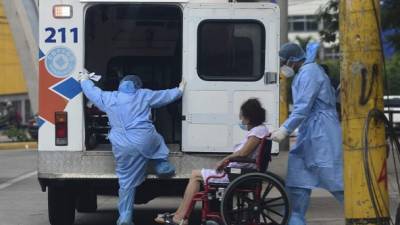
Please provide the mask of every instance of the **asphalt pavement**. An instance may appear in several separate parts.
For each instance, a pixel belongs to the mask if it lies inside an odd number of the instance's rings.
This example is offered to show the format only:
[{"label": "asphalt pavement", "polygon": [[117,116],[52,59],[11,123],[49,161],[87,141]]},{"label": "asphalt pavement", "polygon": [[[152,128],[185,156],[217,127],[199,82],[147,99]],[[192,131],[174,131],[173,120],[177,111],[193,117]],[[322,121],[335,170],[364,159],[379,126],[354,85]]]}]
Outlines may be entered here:
[{"label": "asphalt pavement", "polygon": [[[36,169],[36,151],[22,150],[15,150],[11,151],[0,151],[0,225],[45,225],[49,224],[48,220],[47,205],[47,194],[40,191],[40,186],[37,180]],[[327,192],[318,190],[314,192],[309,211],[307,216],[309,225],[335,225],[344,224],[343,213],[342,207]],[[117,197],[100,196],[98,200],[99,211],[95,213],[77,213],[76,218],[75,225],[114,225],[118,215],[116,210],[117,202]],[[179,203],[179,198],[158,198],[145,205],[140,205],[136,207],[135,216],[135,225],[153,225],[153,219],[157,213],[173,211]],[[198,210],[194,214],[191,225],[199,225],[199,214]],[[399,201],[398,193],[391,191],[391,198],[393,202]],[[395,184],[393,182],[388,185],[393,189]],[[395,207],[391,207],[393,212]]]}]

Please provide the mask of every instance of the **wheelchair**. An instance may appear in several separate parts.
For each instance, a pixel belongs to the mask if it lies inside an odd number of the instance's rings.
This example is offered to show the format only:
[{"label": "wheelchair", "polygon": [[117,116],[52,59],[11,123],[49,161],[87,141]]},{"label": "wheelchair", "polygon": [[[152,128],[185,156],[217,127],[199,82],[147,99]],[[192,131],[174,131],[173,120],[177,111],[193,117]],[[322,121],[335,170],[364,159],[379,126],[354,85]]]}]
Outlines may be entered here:
[{"label": "wheelchair", "polygon": [[[285,191],[285,187],[284,180],[277,175],[267,171],[268,166],[271,159],[271,153],[272,141],[264,138],[260,144],[257,154],[256,160],[240,157],[232,159],[225,165],[227,165],[231,162],[243,163],[256,165],[256,169],[246,168],[225,167],[223,175],[208,177],[204,184],[204,190],[196,193],[191,202],[190,206],[185,215],[185,219],[188,219],[196,203],[201,201],[202,205],[201,213],[202,225],[287,225],[291,209],[288,197]],[[221,178],[228,174],[229,183],[214,183],[210,181],[214,178]]]}]

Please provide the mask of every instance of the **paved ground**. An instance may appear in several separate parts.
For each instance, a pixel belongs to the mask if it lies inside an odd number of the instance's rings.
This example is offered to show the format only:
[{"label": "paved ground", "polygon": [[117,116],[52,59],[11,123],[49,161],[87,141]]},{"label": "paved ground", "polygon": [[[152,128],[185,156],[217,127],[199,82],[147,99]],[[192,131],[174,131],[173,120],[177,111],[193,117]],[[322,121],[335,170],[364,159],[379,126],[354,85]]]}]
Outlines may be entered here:
[{"label": "paved ground", "polygon": [[[36,160],[36,151],[27,151],[23,150],[19,151],[0,151],[0,225],[44,225],[48,224],[47,203],[47,197],[46,193],[42,193],[35,174]],[[309,221],[309,225],[335,225],[344,224],[342,209],[328,194],[322,191],[318,191],[314,193],[308,216]],[[112,197],[99,197],[99,213],[86,214],[78,213],[75,225],[114,225],[117,217],[116,204],[116,198]],[[161,211],[170,211],[174,209],[179,202],[179,199],[173,198],[163,198],[154,200],[148,204],[137,207],[136,216],[136,225],[153,225],[152,220],[157,213]],[[391,196],[393,200],[398,199],[396,193],[392,192]],[[198,211],[192,224],[197,225]],[[394,186],[393,182],[389,185]]]}]

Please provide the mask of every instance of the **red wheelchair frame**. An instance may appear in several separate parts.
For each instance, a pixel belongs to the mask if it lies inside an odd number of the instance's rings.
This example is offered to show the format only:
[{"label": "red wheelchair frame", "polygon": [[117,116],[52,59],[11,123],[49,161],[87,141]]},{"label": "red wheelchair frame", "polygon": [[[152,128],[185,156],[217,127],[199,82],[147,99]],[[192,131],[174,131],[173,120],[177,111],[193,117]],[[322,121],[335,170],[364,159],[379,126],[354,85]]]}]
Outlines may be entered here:
[{"label": "red wheelchair frame", "polygon": [[[238,223],[241,224],[250,224],[254,225],[269,224],[283,225],[287,224],[288,219],[290,212],[290,205],[286,194],[284,191],[284,181],[279,176],[267,171],[268,166],[271,159],[271,155],[272,141],[264,137],[257,150],[257,156],[255,160],[253,159],[242,157],[236,157],[226,162],[224,171],[221,175],[208,177],[205,181],[204,190],[197,193],[195,195],[192,199],[190,206],[185,214],[184,220],[187,220],[192,212],[197,202],[202,202],[201,217],[203,225],[214,224],[218,224],[233,225],[231,224],[227,224],[221,204],[221,210],[217,211],[211,210],[210,203],[210,194],[217,193],[221,187],[225,191],[222,199],[226,197],[225,195],[229,188],[232,181],[240,181],[239,177],[245,179],[247,178],[254,181],[254,183],[258,183],[258,179],[260,179],[273,183],[273,186],[278,188],[282,195],[282,201],[281,205],[285,207],[285,214],[282,214],[282,221],[278,222],[267,215],[265,216],[272,222],[268,223],[264,217],[264,222],[252,222]],[[256,164],[256,169],[250,173],[241,174],[243,168],[233,168],[227,167],[230,162],[248,163],[248,164]],[[261,185],[256,185],[255,189],[241,188],[229,191],[232,192],[255,193],[254,197],[256,201],[260,201],[261,197]],[[226,176],[230,177],[230,183],[225,184],[221,183],[212,183],[210,179],[220,179]],[[263,202],[272,202],[276,200],[270,199]],[[280,213],[271,209],[274,213],[278,214]],[[235,187],[240,187],[238,183]],[[239,174],[234,174],[238,172],[241,173]],[[235,175],[237,176],[231,179]],[[258,204],[260,207],[262,204]],[[267,196],[262,196],[264,198]]]}]

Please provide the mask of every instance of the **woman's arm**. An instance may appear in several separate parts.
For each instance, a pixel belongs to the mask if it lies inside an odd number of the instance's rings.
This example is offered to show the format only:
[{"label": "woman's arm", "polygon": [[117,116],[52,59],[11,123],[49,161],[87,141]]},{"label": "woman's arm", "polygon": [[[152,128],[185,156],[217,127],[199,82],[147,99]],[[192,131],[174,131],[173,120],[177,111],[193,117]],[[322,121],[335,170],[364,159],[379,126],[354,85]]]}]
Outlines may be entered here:
[{"label": "woman's arm", "polygon": [[240,150],[233,153],[225,157],[224,159],[217,163],[217,170],[221,170],[221,166],[222,168],[226,163],[226,162],[235,157],[246,157],[250,155],[257,147],[261,142],[262,139],[259,138],[255,136],[251,136]]}]

